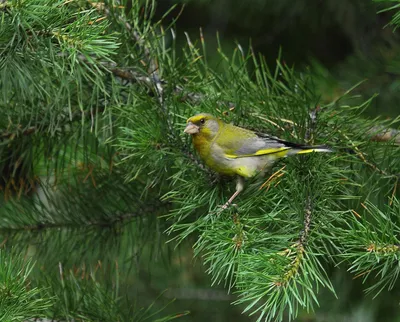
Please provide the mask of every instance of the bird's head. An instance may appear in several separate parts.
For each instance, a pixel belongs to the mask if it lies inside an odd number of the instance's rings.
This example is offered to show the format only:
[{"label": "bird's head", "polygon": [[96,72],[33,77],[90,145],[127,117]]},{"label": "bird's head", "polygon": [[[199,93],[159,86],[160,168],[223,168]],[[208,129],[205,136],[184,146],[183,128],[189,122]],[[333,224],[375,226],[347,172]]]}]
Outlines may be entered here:
[{"label": "bird's head", "polygon": [[200,134],[200,135],[212,138],[217,134],[222,123],[219,119],[210,114],[205,113],[201,113],[191,117],[187,121],[187,125],[184,131],[184,133],[196,136],[196,135]]}]

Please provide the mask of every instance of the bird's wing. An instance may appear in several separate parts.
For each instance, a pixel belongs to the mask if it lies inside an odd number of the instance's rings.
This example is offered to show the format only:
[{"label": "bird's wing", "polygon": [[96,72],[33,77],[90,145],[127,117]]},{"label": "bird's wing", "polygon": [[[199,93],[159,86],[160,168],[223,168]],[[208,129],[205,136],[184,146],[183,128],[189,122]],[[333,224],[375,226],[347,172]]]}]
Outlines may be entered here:
[{"label": "bird's wing", "polygon": [[262,135],[256,134],[255,136],[247,139],[243,141],[242,145],[233,153],[228,155],[228,157],[235,158],[247,157],[268,155],[271,154],[276,154],[277,157],[281,157],[285,156],[288,150],[293,148],[289,145],[285,144],[285,142],[274,137],[266,135]]},{"label": "bird's wing", "polygon": [[313,146],[289,142],[267,134],[260,133],[256,133],[252,131],[231,125],[225,125],[214,143],[216,143],[223,152],[225,157],[232,158],[239,158],[272,155],[277,158],[284,157],[290,154],[317,152],[331,152],[332,150],[325,146]]},{"label": "bird's wing", "polygon": [[272,154],[281,154],[276,157],[285,156],[285,151],[291,149],[290,143],[286,144],[286,142],[265,134],[258,134],[252,131],[228,124],[226,124],[220,132],[214,143],[223,151],[225,157],[232,158],[237,158],[257,156]]},{"label": "bird's wing", "polygon": [[333,150],[327,146],[321,145],[315,146],[302,144],[286,141],[270,135],[259,133],[255,133],[255,137],[249,138],[244,142],[242,146],[233,153],[226,156],[233,158],[237,158],[259,156],[272,155],[275,157],[279,158],[294,154],[302,154],[314,152],[333,152]]}]

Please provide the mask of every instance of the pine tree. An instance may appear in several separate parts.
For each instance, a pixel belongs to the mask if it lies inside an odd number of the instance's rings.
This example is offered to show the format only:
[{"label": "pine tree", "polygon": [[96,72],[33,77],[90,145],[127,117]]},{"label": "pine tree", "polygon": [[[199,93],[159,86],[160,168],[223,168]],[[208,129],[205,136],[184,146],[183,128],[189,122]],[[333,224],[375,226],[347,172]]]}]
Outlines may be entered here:
[{"label": "pine tree", "polygon": [[[145,262],[155,266],[155,256],[173,256],[171,247],[192,243],[195,257],[201,258],[213,284],[223,284],[227,291],[238,295],[235,302],[258,321],[293,319],[303,310],[312,311],[317,306],[320,290],[324,288],[335,294],[329,271],[331,265],[339,265],[366,282],[366,291],[376,296],[397,284],[400,222],[398,129],[399,120],[365,119],[362,114],[374,97],[360,104],[352,95],[352,87],[341,97],[327,103],[321,102],[310,75],[298,73],[279,56],[272,71],[263,57],[239,44],[231,54],[218,47],[218,65],[211,64],[201,29],[199,40],[191,39],[187,33],[184,48],[177,47],[178,34],[165,18],[180,8],[174,6],[157,21],[155,14],[156,1],[93,1],[14,0],[0,2],[2,23],[0,29],[1,56],[0,163],[2,199],[0,209],[0,321],[17,321],[41,318],[60,320],[111,321],[171,320],[187,314],[161,312],[133,305],[132,272]],[[186,119],[197,112],[210,112],[227,122],[301,143],[325,144],[334,148],[336,153],[306,155],[282,160],[265,176],[249,180],[235,207],[220,212],[218,206],[224,203],[234,189],[234,181],[217,176],[205,167],[194,152],[189,137],[183,134]]]}]

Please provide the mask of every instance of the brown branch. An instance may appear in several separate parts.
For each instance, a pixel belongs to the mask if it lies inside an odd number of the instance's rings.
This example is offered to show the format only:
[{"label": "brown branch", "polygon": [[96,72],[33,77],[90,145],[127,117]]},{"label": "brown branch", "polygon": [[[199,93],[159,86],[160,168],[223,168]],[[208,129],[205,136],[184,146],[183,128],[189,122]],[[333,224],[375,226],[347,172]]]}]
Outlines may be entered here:
[{"label": "brown branch", "polygon": [[400,130],[392,129],[391,128],[387,129],[384,128],[380,126],[374,126],[374,127],[370,129],[367,133],[371,135],[371,141],[384,142],[392,141],[395,145],[400,145]]},{"label": "brown branch", "polygon": [[113,68],[109,70],[116,76],[125,80],[138,82],[139,83],[143,83],[147,85],[151,85],[152,81],[150,77],[146,76],[134,71],[126,69],[117,68]]},{"label": "brown branch", "polygon": [[8,131],[0,132],[0,138],[3,139],[7,139],[12,138],[19,135],[17,134],[20,134],[26,136],[30,135],[36,132],[36,127],[30,127],[23,130],[19,130],[18,132],[10,132]]},{"label": "brown branch", "polygon": [[149,74],[155,74],[156,78],[158,75],[157,69],[158,71],[157,63],[153,57],[152,57],[150,48],[146,44],[144,38],[140,36],[139,32],[132,27],[131,23],[127,20],[125,16],[121,15],[115,16],[105,3],[93,2],[89,0],[88,2],[100,12],[104,13],[106,17],[114,17],[121,22],[121,23],[131,35],[134,40],[139,47],[143,50],[145,58],[149,66]]},{"label": "brown branch", "polygon": [[[7,227],[1,227],[0,232],[21,231],[25,230],[26,231],[38,231],[50,229],[67,228],[82,228],[83,224],[81,223],[55,223],[43,222],[45,223],[40,223],[32,225],[27,225],[15,228]],[[144,212],[139,213],[128,213],[114,217],[111,221],[95,221],[86,223],[85,227],[111,227],[116,224],[128,221],[131,219],[141,217]]]},{"label": "brown branch", "polygon": [[[22,135],[23,136],[28,136],[39,132],[42,134],[40,130],[40,128],[33,126],[23,129],[21,124],[16,125],[16,131],[12,132],[8,130],[4,131],[0,131],[0,140],[13,139]],[[73,113],[72,117],[69,122],[81,121],[82,114],[84,114],[84,116],[89,118],[93,118],[94,115],[98,113],[102,113],[104,110],[104,108],[99,108],[94,111],[95,110],[84,111],[86,112],[78,111]]]},{"label": "brown branch", "polygon": [[[140,81],[145,81],[147,85],[152,84],[153,90],[158,100],[161,110],[165,117],[166,122],[170,133],[174,135],[175,131],[168,115],[168,111],[166,106],[165,91],[164,84],[167,84],[161,77],[159,73],[158,63],[156,59],[152,54],[151,49],[139,32],[133,28],[130,22],[122,15],[118,15],[117,18],[114,14],[114,17],[122,23],[122,24],[131,35],[140,49],[144,52],[144,61],[147,61],[147,69],[148,75],[141,78]],[[104,12],[107,17],[112,17],[113,13],[104,3],[100,8],[96,5],[97,9]],[[139,79],[131,71],[130,74],[122,73],[121,70],[114,69],[113,73],[125,76],[134,77],[137,82]]]},{"label": "brown branch", "polygon": [[168,290],[164,295],[168,298],[175,298],[188,300],[189,299],[211,301],[209,300],[218,301],[233,300],[235,297],[232,295],[226,294],[226,291],[218,290],[204,289],[180,288],[173,288]]}]

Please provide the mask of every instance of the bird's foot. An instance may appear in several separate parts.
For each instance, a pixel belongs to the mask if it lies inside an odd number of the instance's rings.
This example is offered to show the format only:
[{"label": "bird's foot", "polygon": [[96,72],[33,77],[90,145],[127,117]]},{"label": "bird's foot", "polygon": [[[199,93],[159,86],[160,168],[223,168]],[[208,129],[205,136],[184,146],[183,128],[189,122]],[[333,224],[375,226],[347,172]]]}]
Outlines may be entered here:
[{"label": "bird's foot", "polygon": [[219,210],[218,214],[224,210],[230,207],[231,206],[237,208],[237,204],[229,203],[231,202],[227,202],[223,205],[217,206],[220,208],[220,212]]}]

